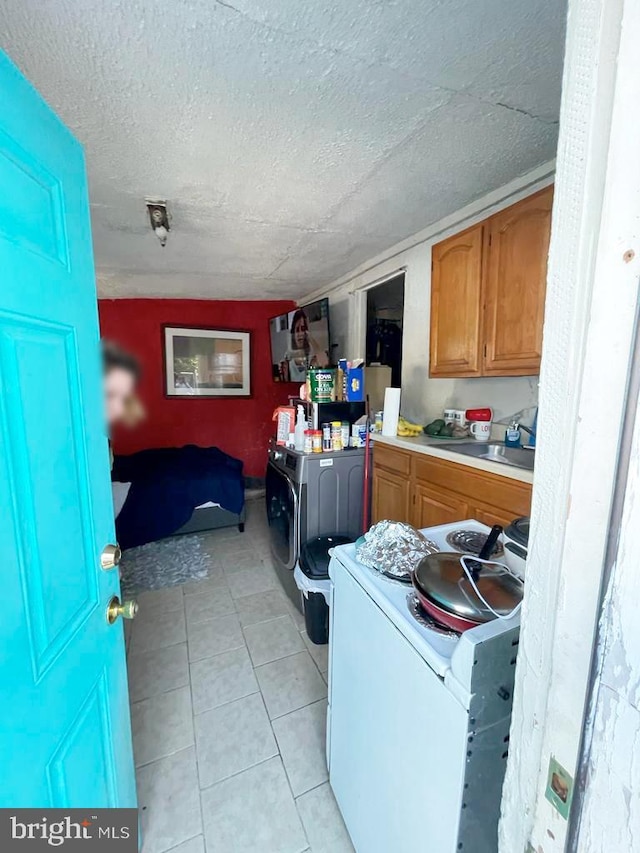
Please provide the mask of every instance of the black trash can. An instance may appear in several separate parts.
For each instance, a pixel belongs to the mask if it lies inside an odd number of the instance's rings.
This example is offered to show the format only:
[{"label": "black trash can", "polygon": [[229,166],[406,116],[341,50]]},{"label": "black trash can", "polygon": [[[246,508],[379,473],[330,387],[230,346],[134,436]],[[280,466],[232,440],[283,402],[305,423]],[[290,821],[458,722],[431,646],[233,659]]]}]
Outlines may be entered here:
[{"label": "black trash can", "polygon": [[[302,546],[299,561],[301,571],[311,582],[324,581],[329,581],[328,567],[330,559],[329,550],[336,546],[350,543],[353,539],[340,535],[316,537],[308,541]],[[314,644],[328,644],[329,632],[329,607],[324,593],[307,591],[303,595],[303,606],[307,635]]]}]

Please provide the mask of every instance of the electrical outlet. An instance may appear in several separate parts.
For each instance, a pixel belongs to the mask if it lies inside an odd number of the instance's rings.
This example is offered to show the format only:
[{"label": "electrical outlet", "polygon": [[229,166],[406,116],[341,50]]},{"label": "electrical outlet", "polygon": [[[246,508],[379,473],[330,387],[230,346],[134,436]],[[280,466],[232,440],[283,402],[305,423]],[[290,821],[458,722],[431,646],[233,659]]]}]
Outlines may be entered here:
[{"label": "electrical outlet", "polygon": [[574,782],[573,778],[557,760],[554,756],[550,757],[545,797],[556,809],[563,818],[568,819],[574,787]]}]

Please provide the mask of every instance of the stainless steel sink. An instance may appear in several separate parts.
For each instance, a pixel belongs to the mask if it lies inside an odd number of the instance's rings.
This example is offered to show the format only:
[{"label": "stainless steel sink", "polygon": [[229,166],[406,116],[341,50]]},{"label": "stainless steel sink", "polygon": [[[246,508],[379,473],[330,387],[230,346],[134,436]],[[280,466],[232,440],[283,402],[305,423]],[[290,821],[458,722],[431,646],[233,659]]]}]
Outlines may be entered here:
[{"label": "stainless steel sink", "polygon": [[526,449],[506,447],[503,443],[488,442],[484,444],[479,442],[462,442],[456,445],[446,444],[446,450],[457,453],[529,470],[533,470],[534,464],[535,451]]}]

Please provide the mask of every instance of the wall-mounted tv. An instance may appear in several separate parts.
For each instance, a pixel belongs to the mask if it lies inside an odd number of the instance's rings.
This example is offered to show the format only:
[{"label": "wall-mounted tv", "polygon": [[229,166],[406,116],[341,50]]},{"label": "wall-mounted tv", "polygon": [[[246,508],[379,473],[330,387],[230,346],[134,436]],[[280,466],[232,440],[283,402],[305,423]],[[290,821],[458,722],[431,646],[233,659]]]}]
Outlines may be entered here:
[{"label": "wall-mounted tv", "polygon": [[329,306],[328,298],[325,298],[270,319],[270,327],[272,373],[274,381],[285,382],[305,382],[308,367],[329,367],[331,361],[330,353]]}]

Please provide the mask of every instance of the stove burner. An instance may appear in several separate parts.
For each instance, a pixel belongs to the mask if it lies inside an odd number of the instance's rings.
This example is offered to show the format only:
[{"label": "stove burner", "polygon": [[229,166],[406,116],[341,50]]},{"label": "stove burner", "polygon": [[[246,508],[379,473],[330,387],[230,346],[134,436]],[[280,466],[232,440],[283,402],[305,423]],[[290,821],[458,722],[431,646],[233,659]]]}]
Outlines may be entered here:
[{"label": "stove burner", "polygon": [[417,597],[414,593],[410,593],[407,597],[407,604],[409,611],[413,617],[418,623],[427,628],[444,637],[457,640],[460,636],[460,633],[440,623],[428,614],[421,605]]},{"label": "stove burner", "polygon": [[[485,543],[487,538],[487,534],[474,530],[459,529],[451,532],[446,536],[446,541],[454,549],[463,553],[478,555]],[[498,541],[495,546],[492,553],[492,557],[498,557],[503,555],[504,551],[502,544]]]}]

